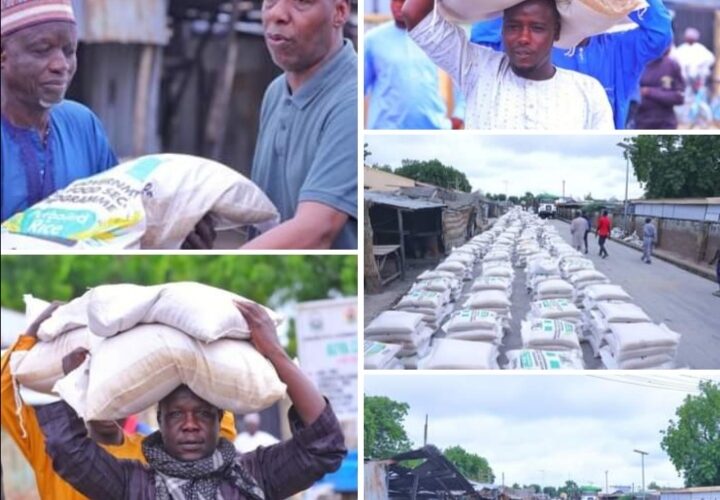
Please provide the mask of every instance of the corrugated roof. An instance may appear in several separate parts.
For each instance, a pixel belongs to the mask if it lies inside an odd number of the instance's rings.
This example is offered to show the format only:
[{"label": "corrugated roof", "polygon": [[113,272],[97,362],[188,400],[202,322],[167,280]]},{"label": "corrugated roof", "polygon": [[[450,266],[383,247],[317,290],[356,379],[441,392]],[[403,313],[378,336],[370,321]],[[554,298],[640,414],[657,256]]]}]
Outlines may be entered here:
[{"label": "corrugated roof", "polygon": [[364,199],[373,203],[386,205],[404,209],[413,210],[436,208],[441,208],[445,206],[444,204],[433,201],[418,199],[413,199],[406,196],[377,191],[367,190],[364,193]]},{"label": "corrugated roof", "polygon": [[659,199],[643,200],[645,199],[630,200],[630,204],[666,204],[673,205],[671,204],[680,205],[720,205],[720,197],[712,197],[708,198],[689,198],[667,199]]},{"label": "corrugated roof", "polygon": [[660,494],[671,493],[692,493],[715,492],[720,492],[720,486],[708,486],[706,487],[693,487],[680,489],[676,489],[662,490]]}]

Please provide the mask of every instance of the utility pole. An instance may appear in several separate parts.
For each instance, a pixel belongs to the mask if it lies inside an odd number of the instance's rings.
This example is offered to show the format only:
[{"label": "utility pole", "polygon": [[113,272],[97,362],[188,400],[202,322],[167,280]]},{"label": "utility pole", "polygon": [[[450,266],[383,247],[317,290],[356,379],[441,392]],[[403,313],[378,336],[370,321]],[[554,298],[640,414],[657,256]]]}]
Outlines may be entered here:
[{"label": "utility pole", "polygon": [[644,465],[644,456],[649,454],[649,453],[639,450],[636,449],[632,451],[640,454],[641,456],[642,478],[642,494],[643,500],[645,500],[645,486]]},{"label": "utility pole", "polygon": [[608,472],[606,469],[605,474],[605,490],[606,494],[609,494],[608,485]]},{"label": "utility pole", "polygon": [[562,180],[562,197],[564,201],[565,195],[565,180]]},{"label": "utility pole", "polygon": [[424,435],[423,446],[427,445],[428,425],[428,414],[426,414],[426,416],[424,428]]}]

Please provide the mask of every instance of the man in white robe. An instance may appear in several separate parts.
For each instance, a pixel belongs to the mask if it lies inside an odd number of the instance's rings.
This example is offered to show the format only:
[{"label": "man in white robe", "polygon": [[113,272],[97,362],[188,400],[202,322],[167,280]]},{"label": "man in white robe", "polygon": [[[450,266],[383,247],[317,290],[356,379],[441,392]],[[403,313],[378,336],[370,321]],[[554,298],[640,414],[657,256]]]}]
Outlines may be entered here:
[{"label": "man in white robe", "polygon": [[505,54],[471,43],[462,28],[447,21],[437,12],[433,12],[434,0],[407,0],[403,8],[403,14],[411,37],[439,67],[448,73],[466,97],[466,128],[475,129],[596,130],[614,130],[612,110],[605,91],[597,80],[579,73],[555,67],[551,59],[551,50],[560,33],[560,17],[554,0],[527,0],[504,11],[502,32]]}]

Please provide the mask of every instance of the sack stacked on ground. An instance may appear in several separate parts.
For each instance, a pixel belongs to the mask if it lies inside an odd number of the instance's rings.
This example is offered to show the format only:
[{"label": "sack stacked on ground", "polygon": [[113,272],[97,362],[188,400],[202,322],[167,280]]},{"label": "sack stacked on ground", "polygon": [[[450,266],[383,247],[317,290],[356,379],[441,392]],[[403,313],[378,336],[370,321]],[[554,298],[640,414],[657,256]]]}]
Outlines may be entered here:
[{"label": "sack stacked on ground", "polygon": [[470,288],[470,292],[473,293],[488,290],[497,290],[505,292],[509,299],[512,293],[512,280],[506,277],[492,276],[487,277],[485,276],[480,276],[474,280]]},{"label": "sack stacked on ground", "polygon": [[511,302],[505,291],[495,290],[482,290],[471,294],[469,298],[464,302],[463,307],[467,309],[480,309],[495,312],[499,318],[505,322],[511,318]]},{"label": "sack stacked on ground", "polygon": [[[262,410],[284,396],[285,388],[271,364],[247,341],[218,337],[217,325],[228,327],[227,332],[237,332],[248,326],[236,308],[232,307],[232,317],[213,318],[206,331],[202,329],[204,303],[201,296],[195,294],[195,301],[179,302],[173,314],[172,307],[166,306],[168,322],[194,329],[192,334],[162,323],[141,323],[143,316],[138,311],[142,309],[137,302],[129,305],[136,308],[130,321],[108,322],[113,327],[101,333],[113,332],[106,338],[99,337],[92,328],[76,328],[78,323],[93,317],[88,311],[100,308],[92,301],[92,289],[88,294],[60,308],[39,328],[43,332],[40,343],[10,368],[19,383],[35,390],[49,391],[62,375],[62,358],[77,346],[90,349],[90,367],[86,392],[82,394],[60,394],[69,401],[80,401],[82,406],[75,409],[87,420],[122,418],[152,406],[180,384],[186,384],[196,393],[211,403],[221,408],[242,413]],[[118,290],[103,290],[103,305],[114,320],[122,319],[122,311],[127,311],[129,304],[107,300],[108,296],[127,297],[120,290],[136,289],[134,285],[117,285]],[[45,371],[34,368],[39,359],[49,368]],[[196,284],[180,284],[184,291]],[[198,289],[205,292],[210,288],[200,284]],[[88,307],[84,314],[79,305],[84,303]]]},{"label": "sack stacked on ground", "polygon": [[571,369],[580,370],[584,369],[584,364],[580,356],[577,351],[567,351],[559,352],[540,350],[532,350],[525,349],[519,350],[508,351],[506,355],[509,361],[505,367],[506,369],[529,370],[564,370]]},{"label": "sack stacked on ground", "polygon": [[411,290],[421,292],[423,291],[436,292],[449,295],[450,301],[456,301],[462,290],[462,285],[461,281],[453,277],[454,278],[444,278],[426,279],[417,281],[412,285]]},{"label": "sack stacked on ground", "polygon": [[480,309],[469,309],[465,308],[453,312],[449,320],[442,326],[442,330],[446,333],[446,338],[451,338],[465,340],[483,341],[492,342],[496,344],[500,343],[504,334],[502,318],[496,313],[492,311]]},{"label": "sack stacked on ground", "polygon": [[531,308],[527,318],[529,322],[538,319],[554,319],[567,321],[579,328],[582,324],[582,312],[573,304],[571,300],[565,299],[548,299],[546,300],[536,301],[531,303]]},{"label": "sack stacked on ground", "polygon": [[498,349],[495,344],[487,342],[478,342],[463,340],[440,338],[434,341],[429,355],[418,362],[418,369],[475,369],[486,370],[499,368],[497,363]]},{"label": "sack stacked on ground", "polygon": [[521,324],[521,333],[524,349],[533,349],[555,351],[560,351],[573,350],[578,351],[581,349],[579,341],[578,328],[572,323],[560,320],[544,319],[532,321],[523,321]]},{"label": "sack stacked on ground", "polygon": [[141,157],[88,178],[77,180],[28,209],[10,218],[2,224],[2,231],[16,234],[65,239],[77,242],[76,248],[118,248],[177,249],[202,218],[209,213],[216,231],[253,225],[265,230],[279,223],[279,214],[273,204],[257,186],[236,171],[211,160],[186,155],[159,154]]},{"label": "sack stacked on ground", "polygon": [[395,369],[402,368],[402,365],[396,356],[402,348],[400,345],[378,342],[370,340],[364,340],[364,369]]},{"label": "sack stacked on ground", "polygon": [[434,329],[426,325],[423,314],[402,311],[384,311],[367,326],[364,331],[365,339],[378,342],[397,344],[400,348],[395,355],[404,363],[404,358],[413,357],[421,357],[427,354]]},{"label": "sack stacked on ground", "polygon": [[439,325],[450,312],[452,308],[450,304],[450,291],[444,293],[438,292],[411,290],[399,300],[394,310],[421,314],[424,322],[435,331]]},{"label": "sack stacked on ground", "polygon": [[600,350],[601,356],[607,368],[612,369],[668,368],[673,368],[680,338],[679,334],[671,330],[664,324],[658,325],[647,322],[639,323],[614,323],[610,325],[610,332],[604,337],[607,345]]},{"label": "sack stacked on ground", "polygon": [[536,283],[533,292],[533,300],[556,299],[573,299],[574,292],[574,288],[571,284],[564,280],[559,278],[553,278],[545,280]]},{"label": "sack stacked on ground", "polygon": [[434,269],[437,271],[442,271],[451,272],[456,279],[462,280],[470,279],[472,272],[472,265],[462,260],[445,260]]},{"label": "sack stacked on ground", "polygon": [[539,254],[538,256],[528,260],[526,268],[526,288],[530,291],[534,289],[539,282],[549,279],[561,277],[558,260],[544,255],[546,254]]},{"label": "sack stacked on ground", "polygon": [[591,260],[581,257],[572,255],[568,256],[560,257],[560,266],[561,274],[564,279],[570,280],[575,273],[585,270],[590,270],[595,269],[593,262]]},{"label": "sack stacked on ground", "polygon": [[579,271],[573,274],[569,280],[574,287],[574,301],[576,305],[580,306],[585,298],[585,292],[588,287],[600,284],[609,284],[610,280],[602,273],[594,269],[588,269]]}]

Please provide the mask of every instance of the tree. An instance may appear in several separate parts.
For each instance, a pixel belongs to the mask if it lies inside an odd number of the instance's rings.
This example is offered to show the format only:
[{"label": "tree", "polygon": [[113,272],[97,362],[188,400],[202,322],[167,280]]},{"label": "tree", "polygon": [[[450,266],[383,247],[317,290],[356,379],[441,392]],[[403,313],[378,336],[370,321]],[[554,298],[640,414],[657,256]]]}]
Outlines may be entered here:
[{"label": "tree", "polygon": [[659,490],[662,488],[654,481],[650,483],[647,488],[649,490]]},{"label": "tree", "polygon": [[522,199],[526,206],[532,206],[534,205],[535,197],[532,192],[526,192],[521,199]]},{"label": "tree", "polygon": [[380,396],[364,396],[364,441],[365,457],[372,459],[386,459],[411,449],[412,444],[407,435],[402,423],[409,409],[409,404],[397,402],[389,398]]},{"label": "tree", "polygon": [[372,155],[368,148],[368,143],[364,143],[364,153],[363,151],[364,157],[364,162],[366,161],[368,157]]},{"label": "tree", "polygon": [[706,381],[700,383],[700,396],[687,396],[682,404],[676,411],[677,421],[670,420],[668,428],[660,433],[664,435],[660,446],[669,456],[678,473],[684,475],[685,483],[688,487],[720,485],[720,384]]},{"label": "tree", "polygon": [[476,454],[467,451],[458,445],[445,449],[443,453],[447,459],[455,465],[466,478],[476,481],[490,483],[494,482],[495,477],[486,459]]},{"label": "tree", "polygon": [[465,192],[471,192],[471,187],[464,173],[461,172],[450,166],[442,164],[439,160],[435,159],[428,161],[406,160],[402,160],[402,166],[395,170],[395,173],[418,181],[449,189],[454,189]]},{"label": "tree", "polygon": [[532,489],[536,494],[541,492],[541,488],[540,485],[536,484],[532,484],[524,486],[527,489]]},{"label": "tree", "polygon": [[544,487],[542,492],[546,495],[551,498],[557,498],[558,494],[557,490],[555,487],[551,486],[548,486]]},{"label": "tree", "polygon": [[519,205],[520,203],[520,198],[516,196],[510,196],[508,199],[509,201],[515,205]]},{"label": "tree", "polygon": [[565,493],[568,498],[573,498],[578,497],[578,493],[579,489],[577,483],[572,480],[567,480],[564,486],[558,487],[558,495]]},{"label": "tree", "polygon": [[720,195],[720,135],[688,135],[684,136],[670,135],[643,135],[624,140],[630,147],[623,155],[630,159],[637,179],[644,184],[646,197],[651,198],[707,197]]},{"label": "tree", "polygon": [[518,483],[515,483],[512,485],[512,489],[517,490],[521,488],[519,484]]},{"label": "tree", "polygon": [[591,201],[593,200],[592,193],[590,192],[586,194],[584,198],[585,201]]},{"label": "tree", "polygon": [[392,173],[392,168],[388,165],[381,165],[376,163],[371,165],[371,168],[385,172]]}]

